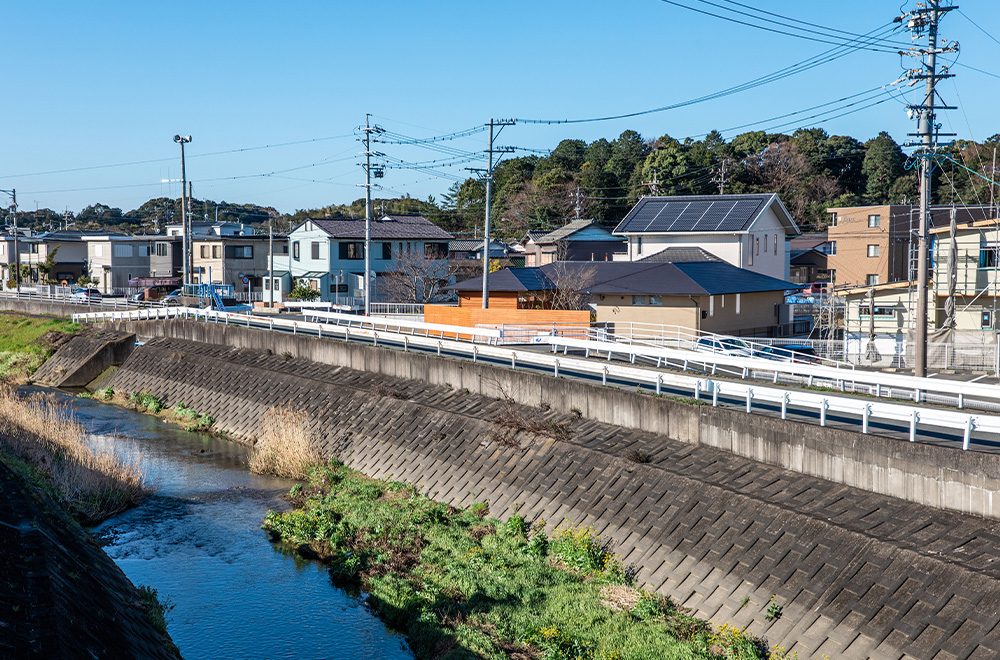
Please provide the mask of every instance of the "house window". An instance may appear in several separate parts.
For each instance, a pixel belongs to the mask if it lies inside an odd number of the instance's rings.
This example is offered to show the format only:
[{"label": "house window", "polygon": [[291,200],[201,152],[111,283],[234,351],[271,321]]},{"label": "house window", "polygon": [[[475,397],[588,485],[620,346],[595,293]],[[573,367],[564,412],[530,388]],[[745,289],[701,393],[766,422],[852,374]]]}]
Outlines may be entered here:
[{"label": "house window", "polygon": [[662,306],[663,302],[662,301],[662,295],[653,294],[648,297],[650,307],[651,306]]},{"label": "house window", "polygon": [[774,236],[774,254],[778,256],[778,236],[776,233]]},{"label": "house window", "polygon": [[715,299],[714,295],[709,295],[709,308],[708,312],[710,317],[714,317],[715,309]]},{"label": "house window", "polygon": [[167,256],[168,247],[166,243],[155,243],[155,255],[161,257]]},{"label": "house window", "polygon": [[212,259],[216,259],[220,258],[221,250],[220,251],[220,246],[216,245],[212,245]]},{"label": "house window", "polygon": [[735,296],[735,312],[738,316],[741,312],[741,293],[736,293]]},{"label": "house window", "polygon": [[348,293],[348,284],[343,284],[331,283],[330,286],[330,293],[338,294],[344,294]]},{"label": "house window", "polygon": [[364,259],[364,242],[339,242],[339,258],[342,260],[357,260]]},{"label": "house window", "polygon": [[638,238],[637,236],[636,249],[636,254],[641,256],[642,252],[642,238],[640,235]]},{"label": "house window", "polygon": [[391,242],[383,242],[382,245],[382,260],[388,260],[392,259],[392,246]]},{"label": "house window", "polygon": [[276,254],[282,254],[287,255],[289,251],[288,243],[281,242],[277,246]]},{"label": "house window", "polygon": [[749,265],[752,266],[754,262],[753,241],[754,240],[752,236],[748,236],[749,243],[749,247],[748,251],[749,255]]},{"label": "house window", "polygon": [[760,241],[758,236],[755,240],[755,251],[758,256],[760,252]]},{"label": "house window", "polygon": [[311,258],[314,260],[320,260],[320,243],[317,241],[313,241],[311,244]]},{"label": "house window", "polygon": [[647,304],[647,297],[644,295],[632,295],[632,306],[643,306]]},{"label": "house window", "polygon": [[[889,306],[882,306],[876,305],[874,308],[874,314],[876,318],[895,318],[895,311],[893,307]],[[859,306],[859,317],[870,318],[870,304],[864,304]]]},{"label": "house window", "polygon": [[866,284],[869,286],[874,286],[879,284],[879,274],[868,274],[866,277]]},{"label": "house window", "polygon": [[6,244],[4,243],[0,243],[0,255],[5,254],[5,250]]},{"label": "house window", "polygon": [[292,245],[292,252],[294,260],[300,260],[300,241],[295,241]]},{"label": "house window", "polygon": [[447,258],[448,252],[448,243],[425,243],[424,248],[424,256],[428,259],[443,259]]},{"label": "house window", "polygon": [[880,246],[877,244],[868,244],[867,247],[867,256],[870,258],[874,258],[879,256],[879,250]]},{"label": "house window", "polygon": [[768,236],[769,235],[765,234],[764,248],[765,254],[767,253],[768,249]]},{"label": "house window", "polygon": [[103,248],[104,246],[100,244],[96,245],[95,246],[95,256],[102,257],[103,257]]},{"label": "house window", "polygon": [[982,312],[981,327],[984,328],[992,328],[992,310],[983,310]]},{"label": "house window", "polygon": [[253,246],[226,246],[225,255],[227,259],[253,259]]},{"label": "house window", "polygon": [[876,215],[868,215],[868,227],[872,228],[876,228],[880,227],[880,215],[874,214]]},{"label": "house window", "polygon": [[830,226],[837,226],[838,215],[835,212],[830,214]]},{"label": "house window", "polygon": [[133,255],[132,245],[119,245],[113,245],[113,256],[117,258],[131,258]]},{"label": "house window", "polygon": [[832,256],[832,255],[836,255],[837,242],[835,241],[830,241],[829,244],[829,250],[828,254]]},{"label": "house window", "polygon": [[980,251],[979,266],[981,268],[995,268],[998,264],[997,254],[1000,247],[1000,244],[994,243],[990,243],[983,246]]},{"label": "house window", "polygon": [[149,246],[145,245],[141,245],[143,246],[139,246],[139,256],[142,257],[148,257],[149,255]]},{"label": "house window", "polygon": [[209,246],[203,245],[201,246],[200,247],[200,257],[204,259],[208,258],[209,250]]}]

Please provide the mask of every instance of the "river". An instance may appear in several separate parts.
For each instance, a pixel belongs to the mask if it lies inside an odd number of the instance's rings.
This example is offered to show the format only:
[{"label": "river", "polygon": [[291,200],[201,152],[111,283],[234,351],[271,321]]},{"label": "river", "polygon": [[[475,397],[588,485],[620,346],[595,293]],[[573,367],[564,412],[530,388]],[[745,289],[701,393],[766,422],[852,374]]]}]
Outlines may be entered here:
[{"label": "river", "polygon": [[107,541],[105,550],[136,585],[150,585],[174,605],[167,618],[168,630],[186,660],[255,659],[295,658],[316,660],[378,657],[382,660],[412,658],[401,636],[393,633],[367,611],[361,599],[332,585],[324,566],[285,553],[268,541],[260,525],[268,509],[287,510],[288,504],[280,497],[295,482],[253,475],[245,469],[247,451],[243,446],[201,434],[189,433],[149,416],[59,392],[55,395],[71,404],[79,421],[100,440],[114,436],[116,444],[127,443],[136,452],[157,491],[137,507],[106,521],[93,531]]}]

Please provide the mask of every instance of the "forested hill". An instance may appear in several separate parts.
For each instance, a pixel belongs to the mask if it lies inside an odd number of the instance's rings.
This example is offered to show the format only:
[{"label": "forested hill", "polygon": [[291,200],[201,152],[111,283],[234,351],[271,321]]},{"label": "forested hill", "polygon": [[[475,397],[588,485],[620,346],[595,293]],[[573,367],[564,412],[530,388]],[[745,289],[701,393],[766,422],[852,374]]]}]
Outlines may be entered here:
[{"label": "forested hill", "polygon": [[[916,203],[918,196],[917,169],[887,132],[863,142],[850,136],[830,135],[821,128],[799,129],[791,135],[747,132],[727,141],[716,131],[699,140],[678,140],[667,135],[651,140],[630,129],[611,140],[563,140],[548,155],[504,159],[495,169],[493,207],[496,232],[506,238],[520,237],[528,229],[553,229],[576,217],[593,218],[613,227],[643,194],[671,195],[776,192],[805,231],[823,228],[827,222],[826,207],[866,204]],[[978,204],[990,202],[989,182],[975,173],[990,176],[1000,136],[996,134],[982,143],[960,140],[940,151],[947,158],[934,171],[934,203]],[[456,235],[473,235],[482,228],[486,188],[481,180],[471,178],[453,185],[438,201],[432,196],[423,201],[409,197],[373,200],[374,213],[421,213]],[[43,229],[71,219],[77,228],[114,229],[130,233],[147,232],[179,218],[179,200],[156,198],[129,212],[97,203],[68,218],[47,209],[18,214],[21,225]],[[308,217],[364,217],[364,200],[283,214],[270,207],[195,199],[191,207],[198,219],[240,222],[265,229],[271,221],[277,231],[286,231]]]}]

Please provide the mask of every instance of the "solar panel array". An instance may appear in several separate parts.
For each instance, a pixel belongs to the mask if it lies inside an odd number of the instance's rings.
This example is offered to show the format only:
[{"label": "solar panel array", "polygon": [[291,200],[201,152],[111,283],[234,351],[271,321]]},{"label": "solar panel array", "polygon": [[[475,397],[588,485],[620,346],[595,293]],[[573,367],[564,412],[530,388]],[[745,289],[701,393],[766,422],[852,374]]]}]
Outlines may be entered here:
[{"label": "solar panel array", "polygon": [[739,198],[644,198],[623,221],[615,232],[687,232],[740,231],[745,230],[769,200],[771,195],[756,195]]}]

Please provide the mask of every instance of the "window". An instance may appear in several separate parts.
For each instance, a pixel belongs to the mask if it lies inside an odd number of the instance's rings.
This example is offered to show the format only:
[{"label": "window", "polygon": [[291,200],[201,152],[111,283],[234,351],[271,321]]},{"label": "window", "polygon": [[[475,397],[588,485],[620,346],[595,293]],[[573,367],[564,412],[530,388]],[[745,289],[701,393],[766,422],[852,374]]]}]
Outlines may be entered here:
[{"label": "window", "polygon": [[277,254],[282,254],[287,255],[289,252],[289,247],[287,243],[282,242],[275,246],[276,247],[275,252]]},{"label": "window", "polygon": [[647,304],[647,299],[645,295],[632,295],[632,306],[643,306]]},{"label": "window", "polygon": [[227,259],[253,259],[253,246],[226,246],[225,255]]},{"label": "window", "polygon": [[220,246],[216,245],[212,245],[212,259],[216,259],[220,258],[221,253]]},{"label": "window", "polygon": [[103,249],[104,245],[98,244],[94,246],[95,248],[95,256],[102,257],[103,257]]},{"label": "window", "polygon": [[758,236],[755,240],[755,251],[758,256],[760,252],[760,241]]},{"label": "window", "polygon": [[[893,307],[889,306],[882,306],[876,305],[874,308],[875,318],[895,318],[895,311]],[[870,318],[870,305],[864,304],[859,306],[859,317]]]},{"label": "window", "polygon": [[739,293],[735,294],[736,305],[735,303],[735,312],[738,316],[741,312],[741,295],[742,294]]},{"label": "window", "polygon": [[753,240],[754,240],[752,236],[748,236],[749,243],[748,254],[749,256],[748,263],[751,267],[754,263]]},{"label": "window", "polygon": [[778,256],[778,236],[776,233],[774,236],[774,244],[773,242],[774,248],[774,254]]},{"label": "window", "polygon": [[320,243],[317,241],[313,241],[311,244],[311,258],[314,260],[320,260]]},{"label": "window", "polygon": [[209,246],[205,245],[201,245],[203,246],[200,246],[200,257],[204,259],[208,258],[209,250]]},{"label": "window", "polygon": [[329,285],[330,293],[338,294],[346,294],[348,291],[348,284],[341,284],[333,283]]},{"label": "window", "polygon": [[868,274],[866,277],[866,284],[869,286],[873,286],[878,285],[879,281],[879,274]]},{"label": "window", "polygon": [[837,226],[838,216],[836,212],[830,214],[830,226]]},{"label": "window", "polygon": [[28,245],[27,243],[27,253],[30,254],[37,254],[38,252],[38,244],[33,243],[29,243]]},{"label": "window", "polygon": [[364,242],[339,242],[339,258],[343,260],[357,260],[364,259]]},{"label": "window", "polygon": [[143,246],[139,246],[139,256],[142,257],[148,257],[149,255],[149,246],[145,245],[141,245]]},{"label": "window", "polygon": [[114,244],[113,247],[113,256],[117,258],[131,258],[133,255],[133,250],[131,245],[125,244]]},{"label": "window", "polygon": [[300,260],[300,245],[299,241],[295,241],[292,245],[292,252],[294,260]]},{"label": "window", "polygon": [[0,255],[4,254],[6,245],[5,243],[0,243]]},{"label": "window", "polygon": [[638,238],[637,236],[636,247],[636,254],[641,256],[642,252],[642,238],[640,235]]},{"label": "window", "polygon": [[168,247],[167,243],[160,242],[155,244],[155,255],[159,257],[164,257],[168,255]]},{"label": "window", "polygon": [[382,245],[382,260],[388,260],[392,259],[392,246],[391,242],[383,242]]},{"label": "window", "polygon": [[837,242],[835,241],[830,241],[829,246],[829,250],[828,254],[831,255],[836,255]]},{"label": "window", "polygon": [[867,247],[867,256],[870,258],[874,258],[879,256],[879,250],[880,246],[877,244],[869,244]]},{"label": "window", "polygon": [[979,265],[980,268],[995,268],[998,264],[998,248],[1000,248],[1000,244],[994,243],[989,243],[982,247],[980,252]]},{"label": "window", "polygon": [[653,294],[648,296],[649,306],[662,306],[662,295]]},{"label": "window", "polygon": [[880,215],[874,214],[876,215],[868,215],[868,227],[873,228],[880,227]]},{"label": "window", "polygon": [[982,312],[981,327],[984,328],[992,328],[992,310],[983,310]]},{"label": "window", "polygon": [[768,236],[769,235],[765,234],[764,247],[765,254],[767,253],[768,249]]},{"label": "window", "polygon": [[448,243],[425,243],[424,248],[424,256],[428,259],[446,259],[448,254]]}]

